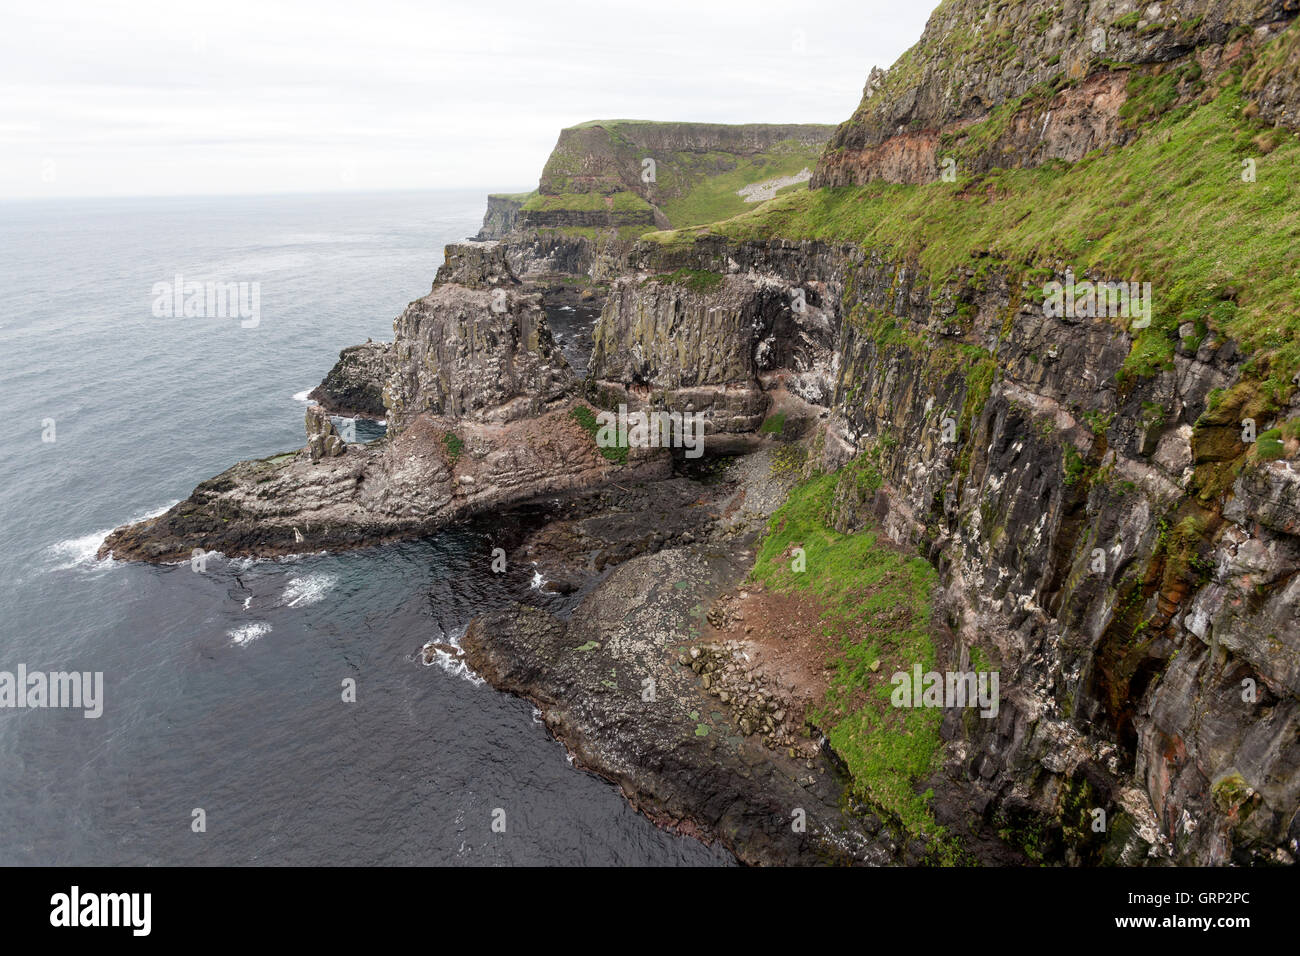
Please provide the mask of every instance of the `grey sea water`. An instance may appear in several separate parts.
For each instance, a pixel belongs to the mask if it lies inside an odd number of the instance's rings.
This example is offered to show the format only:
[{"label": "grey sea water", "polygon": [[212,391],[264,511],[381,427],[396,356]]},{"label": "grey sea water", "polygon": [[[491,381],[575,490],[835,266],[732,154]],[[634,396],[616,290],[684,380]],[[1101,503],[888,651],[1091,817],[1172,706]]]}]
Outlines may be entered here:
[{"label": "grey sea water", "polygon": [[[418,652],[425,642],[455,640],[474,613],[529,592],[526,572],[494,577],[484,559],[496,532],[484,523],[419,541],[351,553],[262,562],[211,560],[205,572],[95,561],[93,552],[112,526],[161,510],[234,462],[302,446],[304,398],[348,344],[391,338],[393,316],[429,288],[444,245],[476,231],[485,198],[478,191],[317,196],[0,203],[0,402],[9,425],[0,435],[0,669],[103,671],[104,716],[89,720],[76,710],[0,708],[0,864],[713,864],[731,862],[726,853],[659,830],[631,809],[612,785],[572,767],[525,702],[503,695],[446,665],[422,665]],[[260,283],[260,324],[244,329],[237,319],[155,317],[152,289],[179,274],[194,280]],[[342,702],[342,682],[355,679],[357,703]],[[496,809],[505,810],[506,833],[490,828]],[[204,810],[206,833],[191,829],[195,809]],[[583,335],[592,316],[578,315],[571,334]]]}]

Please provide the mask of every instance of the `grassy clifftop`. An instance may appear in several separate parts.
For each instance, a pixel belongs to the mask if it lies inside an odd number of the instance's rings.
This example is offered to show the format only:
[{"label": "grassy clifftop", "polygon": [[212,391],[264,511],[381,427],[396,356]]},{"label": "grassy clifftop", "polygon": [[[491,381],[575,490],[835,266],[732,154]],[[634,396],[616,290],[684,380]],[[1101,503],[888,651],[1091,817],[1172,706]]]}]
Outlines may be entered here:
[{"label": "grassy clifftop", "polygon": [[538,191],[523,203],[524,226],[574,233],[604,228],[617,230],[621,238],[630,238],[664,226],[689,226],[734,216],[755,205],[740,191],[756,184],[769,184],[773,192],[789,179],[809,175],[834,127],[814,124],[717,124],[613,120],[587,122],[563,130],[543,170]]},{"label": "grassy clifftop", "polygon": [[1249,370],[1269,406],[1280,406],[1300,365],[1300,138],[1293,131],[1259,121],[1249,92],[1271,75],[1258,69],[1294,44],[1300,31],[1293,25],[1264,50],[1254,70],[1246,63],[1198,101],[1167,111],[1160,105],[1161,85],[1139,70],[1130,74],[1127,105],[1132,113],[1150,110],[1158,119],[1143,126],[1129,145],[1096,150],[1075,164],[1053,161],[1036,168],[1003,170],[916,185],[884,183],[797,191],[774,199],[751,212],[720,223],[645,236],[648,241],[672,246],[711,234],[739,241],[778,238],[850,241],[919,264],[936,284],[970,269],[982,274],[993,265],[1040,285],[1065,267],[1114,280],[1152,282],[1154,298],[1153,324],[1137,336],[1130,361],[1137,373],[1169,363],[1180,328],[1191,322],[1198,337],[1213,331],[1233,339],[1250,358]]}]

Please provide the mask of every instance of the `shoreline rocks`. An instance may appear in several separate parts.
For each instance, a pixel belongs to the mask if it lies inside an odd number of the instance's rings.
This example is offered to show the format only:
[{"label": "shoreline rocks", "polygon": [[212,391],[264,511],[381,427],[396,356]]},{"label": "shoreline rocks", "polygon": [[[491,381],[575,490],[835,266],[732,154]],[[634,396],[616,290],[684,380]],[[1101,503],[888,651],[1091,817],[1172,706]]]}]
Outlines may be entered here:
[{"label": "shoreline rocks", "polygon": [[721,842],[744,863],[772,865],[809,864],[886,864],[894,860],[898,845],[885,830],[872,831],[870,822],[844,809],[844,785],[828,758],[818,755],[813,768],[744,734],[730,714],[709,696],[692,670],[676,663],[684,635],[698,626],[697,608],[746,569],[715,549],[697,545],[641,556],[621,565],[564,621],[540,609],[518,605],[475,618],[461,642],[467,664],[495,687],[527,698],[541,710],[545,724],[572,752],[575,763],[616,783],[634,806],[661,825]]}]

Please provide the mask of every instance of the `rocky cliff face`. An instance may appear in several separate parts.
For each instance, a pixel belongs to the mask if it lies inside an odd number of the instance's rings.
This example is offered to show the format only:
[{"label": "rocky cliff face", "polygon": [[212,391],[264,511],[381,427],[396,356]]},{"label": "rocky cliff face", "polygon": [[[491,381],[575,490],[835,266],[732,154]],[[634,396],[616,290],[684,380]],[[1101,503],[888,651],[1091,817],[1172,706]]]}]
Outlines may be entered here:
[{"label": "rocky cliff face", "polygon": [[[505,262],[504,249],[494,242],[450,247],[431,294],[413,303],[396,321],[393,347],[368,350],[388,357],[367,367],[370,373],[388,372],[384,392],[390,431],[384,439],[367,444],[345,444],[322,405],[307,409],[305,448],[256,461],[242,462],[198,486],[191,496],[159,517],[115,530],[102,545],[99,556],[160,562],[184,561],[198,552],[261,556],[358,547],[393,538],[426,534],[454,520],[549,493],[600,485],[616,474],[630,479],[665,478],[672,468],[666,451],[632,448],[618,462],[603,454],[574,411],[594,412],[575,395],[575,379],[552,339],[536,295],[524,293]],[[355,382],[367,396],[377,383],[372,373]]]},{"label": "rocky cliff face", "polygon": [[1259,40],[1284,27],[1297,12],[1296,0],[1255,0],[1243,3],[1172,0],[1151,4],[1046,0],[990,6],[971,0],[945,0],[932,16],[920,41],[887,71],[873,69],[855,116],[837,129],[813,176],[812,187],[858,185],[877,180],[899,183],[924,183],[942,176],[947,161],[967,171],[982,172],[994,167],[1036,166],[1053,159],[1075,162],[1094,149],[1128,142],[1147,109],[1146,101],[1158,87],[1158,111],[1195,99],[1233,66],[1248,40]]},{"label": "rocky cliff face", "polygon": [[[655,204],[684,195],[699,178],[736,168],[741,159],[759,157],[784,149],[791,151],[819,150],[825,143],[831,128],[814,124],[748,124],[742,125],[621,121],[597,121],[563,130],[541,174],[538,191],[543,195],[632,192]],[[654,177],[647,177],[646,158],[655,160]]]},{"label": "rocky cliff face", "polygon": [[494,194],[488,196],[486,209],[482,226],[475,238],[480,241],[498,240],[504,238],[514,230],[520,209],[529,196],[528,194],[516,195]]},{"label": "rocky cliff face", "polygon": [[[1283,36],[1272,50],[1264,52],[1245,78],[1244,86],[1251,98],[1254,109],[1264,122],[1300,131],[1300,34],[1292,28]],[[1286,9],[1294,15],[1295,5],[1289,5]]]},{"label": "rocky cliff face", "polygon": [[576,384],[570,368],[554,342],[546,322],[539,294],[525,292],[507,263],[503,244],[488,242],[450,246],[431,293],[407,307],[395,322],[392,370],[383,394],[391,428],[401,429],[416,416],[426,413],[449,418],[504,422],[538,414],[568,397]]},{"label": "rocky cliff face", "polygon": [[389,376],[392,347],[391,343],[367,343],[346,348],[340,352],[339,359],[318,387],[309,394],[309,399],[335,414],[350,417],[382,418],[385,413],[382,391],[383,384]]},{"label": "rocky cliff face", "polygon": [[639,254],[631,260],[634,271],[614,281],[595,333],[588,378],[605,406],[626,402],[632,408],[654,408],[683,413],[703,412],[708,433],[752,432],[762,424],[770,404],[767,392],[777,376],[788,390],[810,401],[827,401],[835,376],[828,361],[835,338],[835,317],[824,308],[825,289],[819,280],[798,287],[772,276],[725,274],[690,267],[657,273],[652,259],[641,260]]},{"label": "rocky cliff face", "polygon": [[[949,622],[959,637],[949,667],[960,670],[973,649],[998,662],[1003,680],[1003,708],[997,722],[950,720],[947,773],[976,787],[975,808],[1013,834],[1041,830],[1045,854],[1078,862],[1198,862],[1290,858],[1300,789],[1296,663],[1300,655],[1300,614],[1294,592],[1300,557],[1300,471],[1293,461],[1254,460],[1239,440],[1212,452],[1206,436],[1239,417],[1240,408],[1211,409],[1210,394],[1240,381],[1244,359],[1222,338],[1183,342],[1170,369],[1132,383],[1116,377],[1133,345],[1129,331],[1103,321],[1048,318],[1029,284],[997,273],[937,288],[911,266],[849,245],[773,242],[736,245],[700,239],[688,251],[639,249],[643,268],[708,271],[723,277],[711,290],[667,293],[657,283],[625,282],[601,319],[601,373],[627,381],[646,376],[670,398],[677,373],[720,380],[754,374],[756,349],[784,322],[783,349],[772,361],[808,383],[804,393],[831,413],[821,445],[821,465],[832,468],[870,450],[880,460],[887,483],[870,499],[844,501],[839,521],[845,531],[877,518],[895,540],[919,547],[943,571]],[[664,376],[654,343],[673,314],[689,327],[682,338],[694,358]],[[1214,459],[1245,457],[1242,475],[1214,493]],[[1104,808],[1114,825],[1094,837],[1078,815]],[[811,307],[802,317],[789,308],[800,288]]]},{"label": "rocky cliff face", "polygon": [[833,128],[815,124],[706,124],[616,120],[591,122],[563,130],[543,170],[536,193],[522,197],[490,197],[482,238],[508,238],[511,267],[523,278],[539,278],[559,274],[605,279],[618,274],[635,238],[650,231],[711,221],[742,212],[757,194],[752,188],[762,184],[782,184],[812,165]]},{"label": "rocky cliff face", "polygon": [[[1280,404],[1260,400],[1259,360],[1198,314],[1178,325],[1166,360],[1134,363],[1144,346],[1125,321],[1052,315],[1041,304],[1045,281],[1066,280],[1059,259],[974,258],[954,276],[933,277],[905,251],[860,243],[723,239],[704,229],[694,241],[637,244],[606,263],[611,290],[595,334],[590,383],[598,403],[706,412],[714,435],[752,432],[781,386],[825,411],[811,466],[832,469],[870,455],[886,481],[866,496],[847,485],[835,512],[841,531],[878,524],[899,544],[919,549],[942,572],[943,622],[956,637],[938,666],[965,671],[977,657],[1002,673],[1003,707],[994,722],[947,715],[943,779],[967,792],[965,810],[1041,859],[1090,864],[1291,862],[1300,850],[1300,704],[1295,676],[1300,630],[1295,588],[1300,565],[1300,475],[1295,438],[1285,428],[1267,455],[1241,436],[1244,418],[1269,431],[1300,415],[1294,391]],[[946,3],[937,11],[924,40],[887,75],[874,71],[860,111],[838,131],[819,164],[814,186],[928,182],[940,176],[940,154],[956,156],[963,175],[1083,159],[1092,150],[1129,144],[1157,117],[1239,79],[1249,114],[1282,128],[1295,125],[1295,4],[1283,2],[1102,8],[1027,4],[973,12],[970,4]],[[1279,140],[1262,134],[1244,149],[1267,153]],[[598,166],[586,186],[602,189]]]}]

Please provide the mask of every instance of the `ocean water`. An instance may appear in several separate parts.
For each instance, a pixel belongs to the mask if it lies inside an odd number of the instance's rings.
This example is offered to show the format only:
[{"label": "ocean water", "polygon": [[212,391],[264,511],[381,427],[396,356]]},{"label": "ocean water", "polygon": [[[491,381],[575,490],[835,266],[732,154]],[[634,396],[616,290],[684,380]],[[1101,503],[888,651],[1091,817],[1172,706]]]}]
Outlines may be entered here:
[{"label": "ocean water", "polygon": [[[419,650],[429,641],[455,642],[475,613],[531,592],[527,568],[494,577],[482,557],[496,540],[492,526],[477,524],[423,540],[351,553],[255,562],[212,558],[201,574],[184,565],[161,568],[94,560],[94,551],[111,527],[163,509],[233,462],[302,446],[304,399],[348,344],[391,338],[393,317],[428,290],[445,244],[476,232],[485,200],[481,192],[440,192],[347,195],[0,203],[0,401],[10,426],[0,435],[0,670],[104,672],[103,716],[87,720],[79,710],[0,708],[0,864],[715,864],[732,862],[723,851],[656,829],[603,780],[573,768],[526,702],[499,693],[443,658],[425,666]],[[156,316],[154,285],[188,280],[259,283],[260,322],[246,329],[237,317]],[[342,700],[348,679],[355,682],[355,703]]]}]

